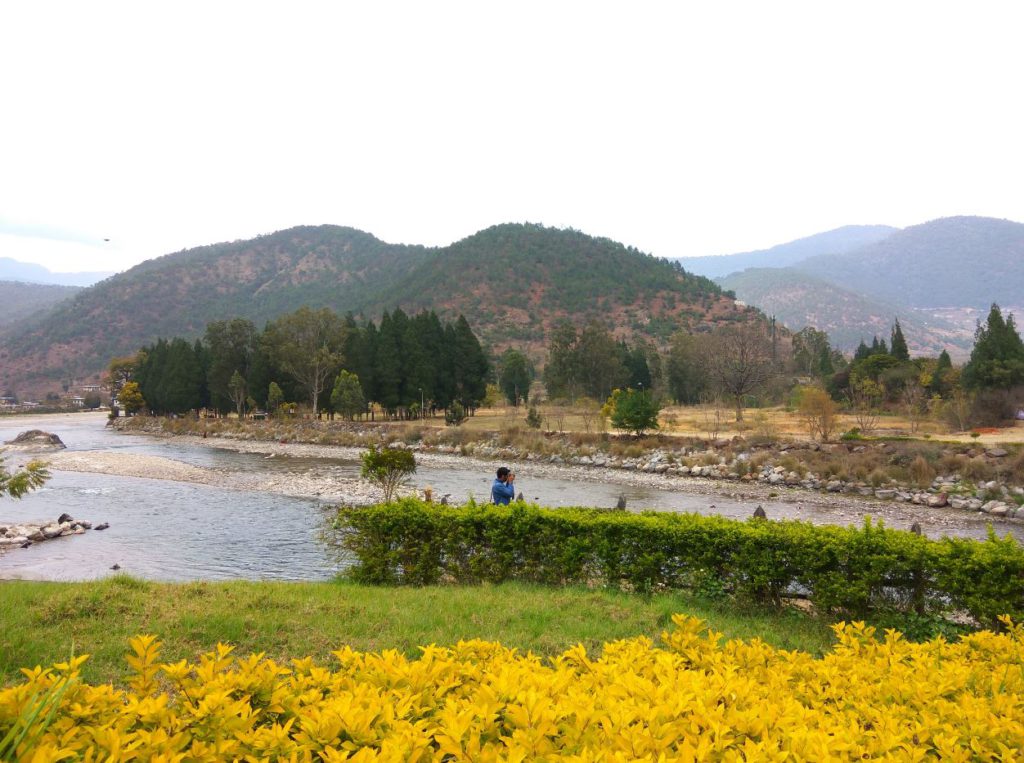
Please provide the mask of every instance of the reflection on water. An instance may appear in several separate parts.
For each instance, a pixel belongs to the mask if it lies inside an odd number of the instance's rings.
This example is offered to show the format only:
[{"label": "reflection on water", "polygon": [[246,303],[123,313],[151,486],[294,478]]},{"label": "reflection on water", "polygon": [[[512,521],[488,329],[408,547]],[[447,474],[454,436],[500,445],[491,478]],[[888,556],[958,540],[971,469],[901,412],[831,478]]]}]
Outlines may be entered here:
[{"label": "reflection on water", "polygon": [[[176,482],[57,471],[44,488],[18,501],[0,501],[0,521],[52,520],[64,512],[95,523],[110,522],[108,530],[41,543],[0,556],[0,576],[63,580],[89,579],[111,574],[113,564],[129,574],[156,580],[233,579],[321,580],[329,578],[340,570],[334,551],[319,538],[331,511],[314,500]],[[104,428],[101,416],[74,414],[47,417],[0,418],[0,442],[34,426],[59,434],[70,450],[100,450],[160,456],[202,467],[251,473],[356,476],[360,466],[353,460],[276,457],[184,444],[179,441],[118,434]],[[577,479],[533,477],[525,464],[516,483],[527,499],[551,506],[614,506],[621,494],[631,510],[693,511],[746,519],[760,502],[772,519],[797,518],[838,525],[861,524],[860,513],[835,505],[804,507],[795,502],[746,499],[600,482],[582,471]],[[986,536],[986,523],[967,513],[880,504],[875,514],[889,526],[907,529],[916,520],[928,535]],[[449,493],[454,501],[487,500],[493,476],[490,470],[420,465],[412,483],[416,487],[432,486],[437,497]],[[1015,522],[993,521],[996,532],[1023,536],[1024,527]]]}]

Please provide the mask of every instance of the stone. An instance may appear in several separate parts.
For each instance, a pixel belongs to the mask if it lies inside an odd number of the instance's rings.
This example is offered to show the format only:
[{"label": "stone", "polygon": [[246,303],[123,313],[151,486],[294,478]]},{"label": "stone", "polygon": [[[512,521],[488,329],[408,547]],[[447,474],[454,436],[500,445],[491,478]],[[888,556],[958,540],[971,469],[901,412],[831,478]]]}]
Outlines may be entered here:
[{"label": "stone", "polygon": [[997,447],[986,450],[985,455],[991,458],[1002,458],[1008,455],[1008,451],[1006,449]]},{"label": "stone", "polygon": [[773,485],[777,485],[785,482],[785,479],[782,473],[777,472],[773,472],[768,479],[769,484]]},{"label": "stone", "polygon": [[626,510],[626,500],[624,496],[620,495],[616,504],[615,508],[618,510]]},{"label": "stone", "polygon": [[[97,531],[101,531],[109,528],[109,523],[104,522],[98,525],[93,528]],[[442,503],[446,503],[445,499],[448,496],[444,496],[446,497],[442,499]]]},{"label": "stone", "polygon": [[66,448],[66,446],[57,435],[42,430],[34,429],[22,432],[13,439],[6,442],[7,445],[26,447],[50,447],[60,449]]},{"label": "stone", "polygon": [[836,493],[840,492],[842,489],[842,483],[838,480],[832,480],[827,483],[825,488],[827,492]]},{"label": "stone", "polygon": [[919,523],[915,521],[910,528],[910,532],[918,535],[922,535],[922,529]]},{"label": "stone", "polygon": [[956,497],[951,497],[949,500],[949,504],[952,508],[957,509],[964,509],[969,508],[969,500],[964,498]]},{"label": "stone", "polygon": [[72,522],[74,521],[72,516],[66,513],[62,513],[56,522],[59,524],[63,524],[67,522]]},{"label": "stone", "polygon": [[884,500],[892,500],[896,495],[896,489],[890,489],[876,488],[874,492],[875,497]]},{"label": "stone", "polygon": [[996,506],[992,507],[988,513],[993,516],[1005,516],[1010,513],[1010,507],[1006,504],[1002,502],[998,502]]},{"label": "stone", "polygon": [[948,505],[948,497],[946,493],[940,493],[936,495],[930,496],[927,500],[927,506],[934,508],[941,508]]},{"label": "stone", "polygon": [[753,514],[754,518],[762,519],[766,519],[767,517],[766,513],[761,505],[758,505]]}]

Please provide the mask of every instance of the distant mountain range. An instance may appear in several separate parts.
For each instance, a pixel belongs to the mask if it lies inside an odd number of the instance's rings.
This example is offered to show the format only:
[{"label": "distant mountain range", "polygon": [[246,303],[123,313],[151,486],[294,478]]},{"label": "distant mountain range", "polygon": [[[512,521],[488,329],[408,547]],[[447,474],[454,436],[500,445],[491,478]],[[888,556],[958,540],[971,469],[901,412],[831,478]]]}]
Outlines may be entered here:
[{"label": "distant mountain range", "polygon": [[32,316],[48,310],[58,303],[72,297],[81,287],[71,286],[37,284],[0,280],[0,303],[3,307],[0,311],[0,337],[10,327]]},{"label": "distant mountain range", "polygon": [[8,257],[0,257],[0,280],[28,283],[85,287],[90,286],[110,276],[113,272],[53,272],[43,266],[33,263],[22,262]]},{"label": "distant mountain range", "polygon": [[607,239],[536,225],[507,224],[491,227],[447,247],[433,248],[389,244],[356,229],[328,225],[296,227],[250,240],[204,246],[150,260],[81,291],[44,317],[20,323],[0,347],[0,388],[41,385],[65,378],[94,379],[114,356],[128,354],[161,336],[199,337],[210,320],[245,316],[258,324],[306,304],[376,318],[384,309],[432,309],[449,318],[464,313],[479,336],[497,352],[512,343],[526,348],[539,358],[547,331],[564,317],[580,324],[595,318],[610,324],[619,336],[665,337],[678,328],[700,329],[725,321],[744,320],[755,312],[738,306],[712,280],[687,273],[679,266]]},{"label": "distant mountain range", "polygon": [[817,255],[846,253],[883,240],[900,229],[883,225],[850,225],[774,246],[768,249],[732,254],[680,258],[680,262],[690,271],[711,278],[719,278],[750,268],[778,268],[792,265]]},{"label": "distant mountain range", "polygon": [[[976,320],[995,301],[1020,317],[1024,303],[1024,224],[985,217],[950,217],[899,230],[876,226],[845,228],[758,252],[712,258],[688,258],[680,260],[687,269],[706,275],[718,274],[729,266],[706,262],[710,259],[738,264],[753,263],[757,268],[716,276],[719,283],[745,302],[773,314],[793,331],[809,325],[828,331],[837,346],[850,352],[862,338],[869,342],[874,334],[885,337],[894,319],[899,316],[912,351],[931,355],[946,347],[955,357],[964,358],[972,345]],[[868,237],[889,230],[887,235],[843,251],[841,244],[853,240],[840,233],[852,230]],[[792,260],[796,253],[808,254],[804,259]]]}]

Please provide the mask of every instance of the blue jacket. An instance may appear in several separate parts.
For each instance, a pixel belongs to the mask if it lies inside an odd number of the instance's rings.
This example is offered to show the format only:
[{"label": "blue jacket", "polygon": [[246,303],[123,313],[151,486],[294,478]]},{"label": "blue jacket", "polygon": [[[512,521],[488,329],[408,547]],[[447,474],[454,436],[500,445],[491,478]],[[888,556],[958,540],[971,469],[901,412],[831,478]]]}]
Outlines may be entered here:
[{"label": "blue jacket", "polygon": [[515,494],[515,489],[513,484],[502,481],[496,478],[493,483],[491,493],[491,499],[494,504],[503,505],[509,505]]}]

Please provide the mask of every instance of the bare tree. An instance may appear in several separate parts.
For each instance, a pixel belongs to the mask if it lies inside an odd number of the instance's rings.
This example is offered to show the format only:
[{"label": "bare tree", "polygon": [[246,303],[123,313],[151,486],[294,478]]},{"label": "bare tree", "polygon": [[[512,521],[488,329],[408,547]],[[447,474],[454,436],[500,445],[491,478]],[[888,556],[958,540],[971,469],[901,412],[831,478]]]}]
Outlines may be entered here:
[{"label": "bare tree", "polygon": [[773,372],[772,343],[763,325],[752,323],[718,330],[710,336],[705,344],[704,361],[712,385],[735,402],[736,422],[743,421],[743,398],[759,389],[770,379]]},{"label": "bare tree", "polygon": [[911,380],[904,388],[901,394],[901,400],[905,414],[909,420],[912,434],[916,433],[927,414],[926,399],[924,389],[916,380]]},{"label": "bare tree", "polygon": [[701,415],[704,430],[711,441],[716,440],[724,424],[725,413],[723,407],[721,398],[716,395],[706,394],[702,396]]},{"label": "bare tree", "polygon": [[865,435],[870,435],[877,425],[878,415],[878,404],[881,399],[882,393],[881,387],[875,382],[866,378],[852,381],[850,387],[849,399],[852,412],[860,432]]}]

